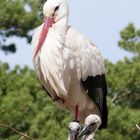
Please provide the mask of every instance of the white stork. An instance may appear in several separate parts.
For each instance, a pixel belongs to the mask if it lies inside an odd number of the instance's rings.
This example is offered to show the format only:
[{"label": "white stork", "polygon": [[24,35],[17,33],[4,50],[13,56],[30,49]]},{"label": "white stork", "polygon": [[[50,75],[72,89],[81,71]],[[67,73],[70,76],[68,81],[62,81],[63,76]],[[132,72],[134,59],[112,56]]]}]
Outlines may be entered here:
[{"label": "white stork", "polygon": [[[78,118],[79,124],[86,124],[78,135],[77,132],[71,134],[74,136],[70,136],[72,140],[76,140],[78,137],[84,140],[91,140],[95,132],[98,128],[101,129],[107,127],[107,105],[106,103],[107,89],[105,77],[105,71],[103,59],[99,51],[93,43],[83,35],[76,30],[72,27],[68,25],[68,21],[69,9],[66,0],[47,0],[43,7],[43,13],[45,18],[44,23],[39,26],[36,30],[34,34],[32,39],[33,55],[33,61],[36,73],[42,85],[52,99],[62,107],[67,108],[74,116],[76,105],[79,109]],[[77,123],[73,122],[70,125],[70,129],[76,128],[79,131]]]}]

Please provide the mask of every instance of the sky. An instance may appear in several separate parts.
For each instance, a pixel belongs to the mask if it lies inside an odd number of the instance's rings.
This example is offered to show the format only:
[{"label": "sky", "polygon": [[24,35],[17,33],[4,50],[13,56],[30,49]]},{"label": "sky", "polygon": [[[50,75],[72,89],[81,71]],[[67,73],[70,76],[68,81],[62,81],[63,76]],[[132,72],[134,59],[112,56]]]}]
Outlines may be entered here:
[{"label": "sky", "polygon": [[[83,35],[84,34],[89,37],[89,39],[93,41],[94,44],[98,47],[102,54],[105,59],[108,59],[114,63],[126,56],[131,57],[132,55],[122,49],[119,48],[117,42],[118,42],[120,38],[119,33],[123,28],[127,26],[128,23],[134,23],[134,25],[138,28],[140,28],[140,0],[68,0],[70,9],[69,18],[69,24],[80,31]],[[22,67],[26,65],[27,65],[32,68],[33,67],[32,62],[32,52],[31,45],[27,43],[25,39],[21,39],[14,37],[10,38],[7,43],[13,42],[17,44],[17,50],[16,54],[12,54],[6,55],[0,51],[0,60],[3,62],[8,62],[12,68],[17,64],[21,65]]]}]

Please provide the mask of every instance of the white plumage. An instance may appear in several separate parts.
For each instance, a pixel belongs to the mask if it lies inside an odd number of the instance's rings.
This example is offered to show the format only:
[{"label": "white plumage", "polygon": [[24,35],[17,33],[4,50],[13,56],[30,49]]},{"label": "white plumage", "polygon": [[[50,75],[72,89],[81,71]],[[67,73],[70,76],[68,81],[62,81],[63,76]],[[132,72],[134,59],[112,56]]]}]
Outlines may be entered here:
[{"label": "white plumage", "polygon": [[[34,60],[34,65],[36,69],[38,76],[43,75],[41,76],[43,77],[39,78],[44,87],[46,87],[48,82],[50,85],[54,90],[54,91],[57,95],[65,100],[67,99],[72,103],[68,103],[68,104],[72,104],[68,107],[75,111],[75,106],[78,102],[80,106],[80,111],[81,111],[88,108],[91,109],[95,106],[85,93],[84,89],[82,89],[80,81],[81,79],[84,80],[89,76],[93,76],[100,75],[104,73],[104,68],[103,59],[99,51],[87,38],[71,27],[68,27],[66,37],[65,39],[64,34],[59,34],[59,32],[55,31],[52,27],[49,31],[49,33],[42,47],[40,52],[36,58]],[[41,32],[41,25],[40,27],[37,31],[33,37],[33,41],[38,39],[34,39],[35,36]],[[70,101],[69,95],[73,97]],[[63,46],[63,42],[64,40],[65,44]],[[33,47],[34,46],[34,42],[32,42]],[[67,105],[66,101],[64,105]],[[52,93],[48,91],[50,94]],[[63,41],[60,40],[62,39]]]},{"label": "white plumage", "polygon": [[[54,23],[49,29],[46,37],[38,53],[33,59],[35,70],[40,81],[52,98],[54,100],[61,106],[67,108],[74,114],[76,105],[79,105],[79,110],[80,114],[78,120],[79,118],[80,123],[84,123],[86,117],[90,114],[97,114],[98,116],[102,116],[98,107],[91,98],[87,95],[88,89],[86,91],[81,82],[81,81],[85,81],[89,77],[94,77],[98,75],[100,76],[104,74],[105,70],[104,66],[103,59],[99,51],[94,44],[83,35],[76,30],[72,27],[68,25],[68,6],[65,0],[48,0],[45,4],[43,10],[44,16],[54,18]],[[38,45],[44,23],[37,28],[32,39],[33,55],[37,49],[37,45]],[[59,9],[55,11],[56,5]]]}]

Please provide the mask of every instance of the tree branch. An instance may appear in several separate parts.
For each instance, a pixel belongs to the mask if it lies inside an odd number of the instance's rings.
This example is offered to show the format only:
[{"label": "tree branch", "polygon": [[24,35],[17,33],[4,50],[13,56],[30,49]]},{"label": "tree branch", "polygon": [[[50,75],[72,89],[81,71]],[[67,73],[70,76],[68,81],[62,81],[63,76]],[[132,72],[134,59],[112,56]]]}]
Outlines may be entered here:
[{"label": "tree branch", "polygon": [[123,91],[127,85],[131,83],[133,79],[132,78],[130,79],[129,80],[123,87],[122,86],[118,93],[115,94],[112,99],[112,103],[115,103],[116,101],[117,100],[123,96],[129,95],[129,93],[126,93],[122,94]]},{"label": "tree branch", "polygon": [[18,140],[22,140],[24,137],[25,136],[21,136]]},{"label": "tree branch", "polygon": [[13,128],[8,125],[4,124],[0,124],[1,127],[5,127],[10,129],[20,135],[21,137],[19,140],[23,139],[24,137],[30,140],[34,140],[32,138],[24,134]]},{"label": "tree branch", "polygon": [[137,129],[140,130],[140,128],[138,124],[136,124]]}]

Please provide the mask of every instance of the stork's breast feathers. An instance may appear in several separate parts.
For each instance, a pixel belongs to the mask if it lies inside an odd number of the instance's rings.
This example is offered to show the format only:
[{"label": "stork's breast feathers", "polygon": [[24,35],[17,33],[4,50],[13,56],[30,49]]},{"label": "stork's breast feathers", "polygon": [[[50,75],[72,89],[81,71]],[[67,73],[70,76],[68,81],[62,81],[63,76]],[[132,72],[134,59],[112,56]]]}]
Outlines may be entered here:
[{"label": "stork's breast feathers", "polygon": [[[49,29],[49,34],[48,34],[46,39],[43,44],[38,54],[34,60],[33,60],[35,65],[36,71],[38,74],[38,78],[42,74],[45,81],[47,81],[48,80],[55,92],[56,92],[57,96],[61,97],[60,93],[61,94],[65,96],[67,95],[67,87],[66,78],[64,82],[64,77],[68,77],[69,76],[64,75],[64,65],[67,70],[68,68],[67,63],[69,62],[65,61],[64,63],[63,59],[66,59],[67,59],[67,55],[63,58],[63,53],[64,47],[63,42],[65,37],[63,34],[63,32],[60,33],[56,30],[52,28]],[[32,43],[32,47],[34,48],[34,52],[38,43],[39,39],[38,40],[41,30],[42,26],[39,26],[33,36]],[[35,60],[40,59],[39,63]],[[39,79],[42,80],[42,78]],[[40,72],[39,70],[40,68]],[[68,51],[67,52],[68,54]],[[46,83],[47,85],[47,82]]]}]

